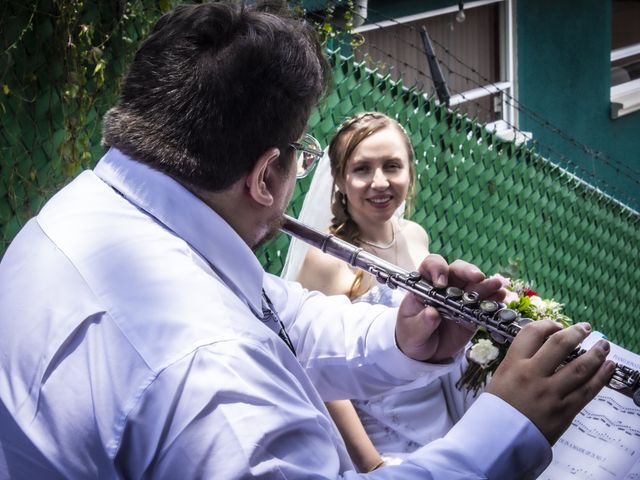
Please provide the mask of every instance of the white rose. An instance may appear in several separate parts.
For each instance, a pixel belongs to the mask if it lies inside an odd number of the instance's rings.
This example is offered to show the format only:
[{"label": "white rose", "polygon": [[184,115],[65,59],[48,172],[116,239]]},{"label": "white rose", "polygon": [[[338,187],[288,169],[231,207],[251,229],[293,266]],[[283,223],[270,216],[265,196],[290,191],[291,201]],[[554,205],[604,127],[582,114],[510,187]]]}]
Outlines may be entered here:
[{"label": "white rose", "polygon": [[539,308],[543,308],[545,307],[545,303],[543,299],[540,297],[535,295],[530,297],[529,298],[532,305]]},{"label": "white rose", "polygon": [[476,343],[474,344],[470,351],[469,358],[473,361],[483,366],[485,366],[489,363],[497,358],[499,353],[498,349],[490,340],[486,339],[481,339]]}]

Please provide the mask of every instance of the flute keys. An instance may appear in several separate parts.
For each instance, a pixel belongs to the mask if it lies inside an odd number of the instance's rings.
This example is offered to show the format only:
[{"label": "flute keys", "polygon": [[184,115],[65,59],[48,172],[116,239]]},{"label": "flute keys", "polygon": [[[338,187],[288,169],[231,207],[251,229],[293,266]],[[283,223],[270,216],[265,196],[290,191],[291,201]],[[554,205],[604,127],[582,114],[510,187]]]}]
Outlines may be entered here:
[{"label": "flute keys", "polygon": [[495,342],[499,344],[504,344],[507,342],[507,338],[499,333],[495,331],[492,331],[490,335]]},{"label": "flute keys", "polygon": [[505,324],[505,328],[512,337],[515,337],[523,327],[529,323],[533,323],[533,319],[522,317],[513,322],[509,323],[510,324]]},{"label": "flute keys", "polygon": [[449,298],[454,300],[458,300],[463,297],[464,293],[465,293],[462,289],[455,287],[447,287],[445,291],[447,298]]},{"label": "flute keys", "polygon": [[481,300],[479,307],[482,312],[486,314],[491,314],[495,312],[500,308],[500,304],[498,302],[490,300],[483,300],[482,302]]},{"label": "flute keys", "polygon": [[479,295],[475,292],[466,292],[461,289],[457,287],[448,287],[445,291],[447,299],[451,299],[456,301],[461,300],[463,305],[468,306],[476,305],[479,299]]},{"label": "flute keys", "polygon": [[497,313],[496,318],[496,319],[499,323],[504,324],[512,323],[518,316],[517,312],[513,310],[509,309],[502,309]]},{"label": "flute keys", "polygon": [[474,305],[478,302],[479,298],[479,297],[478,293],[474,292],[465,292],[462,297],[462,301],[463,305],[468,306],[470,306]]},{"label": "flute keys", "polygon": [[406,283],[411,286],[413,286],[422,280],[422,277],[420,273],[416,271],[411,271],[408,275],[406,279]]}]

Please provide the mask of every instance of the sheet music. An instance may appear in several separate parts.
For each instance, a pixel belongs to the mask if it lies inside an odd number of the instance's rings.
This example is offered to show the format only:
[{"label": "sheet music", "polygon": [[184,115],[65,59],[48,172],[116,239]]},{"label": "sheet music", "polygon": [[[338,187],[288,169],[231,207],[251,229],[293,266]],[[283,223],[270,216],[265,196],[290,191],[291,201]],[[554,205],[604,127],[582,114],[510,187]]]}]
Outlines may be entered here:
[{"label": "sheet music", "polygon": [[[579,414],[553,448],[553,461],[539,478],[545,480],[640,480],[640,408],[636,406],[630,398],[605,387]],[[608,358],[620,364],[627,365],[634,369],[640,369],[640,356],[610,342],[611,350]],[[595,331],[583,343],[583,348],[587,349],[603,336]]]}]

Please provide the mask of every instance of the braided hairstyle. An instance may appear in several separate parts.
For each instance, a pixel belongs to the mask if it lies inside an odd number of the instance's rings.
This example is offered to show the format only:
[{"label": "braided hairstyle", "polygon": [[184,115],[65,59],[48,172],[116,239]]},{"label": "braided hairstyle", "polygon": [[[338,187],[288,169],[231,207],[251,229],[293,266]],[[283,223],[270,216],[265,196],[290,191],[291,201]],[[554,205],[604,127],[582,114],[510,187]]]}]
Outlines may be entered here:
[{"label": "braided hairstyle", "polygon": [[[348,119],[340,125],[329,146],[328,152],[333,180],[332,190],[333,194],[331,209],[333,216],[329,230],[334,235],[357,246],[361,246],[360,229],[350,215],[348,208],[348,200],[345,194],[337,189],[335,178],[345,178],[348,163],[354,151],[360,143],[371,135],[387,127],[394,127],[401,133],[408,152],[410,176],[410,182],[409,197],[413,190],[415,182],[414,154],[410,139],[405,129],[397,121],[382,113],[376,112],[362,112]],[[363,274],[359,269],[348,296],[353,299],[363,294],[362,287]]]}]

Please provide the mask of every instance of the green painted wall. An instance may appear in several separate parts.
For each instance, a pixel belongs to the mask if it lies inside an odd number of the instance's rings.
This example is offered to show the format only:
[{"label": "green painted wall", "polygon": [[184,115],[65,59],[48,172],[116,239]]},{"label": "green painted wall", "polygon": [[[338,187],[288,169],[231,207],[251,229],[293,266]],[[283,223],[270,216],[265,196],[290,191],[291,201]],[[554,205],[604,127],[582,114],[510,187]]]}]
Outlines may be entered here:
[{"label": "green painted wall", "polygon": [[541,153],[635,209],[640,211],[640,111],[615,120],[610,120],[610,78],[611,2],[603,0],[518,0],[517,7],[518,85],[520,102],[574,139],[593,150],[591,155],[526,114],[520,114],[520,128],[533,132]]}]

